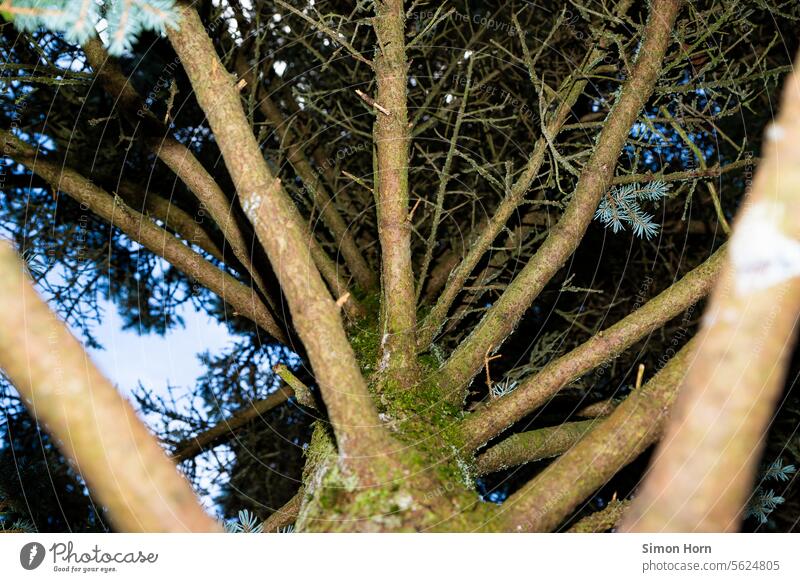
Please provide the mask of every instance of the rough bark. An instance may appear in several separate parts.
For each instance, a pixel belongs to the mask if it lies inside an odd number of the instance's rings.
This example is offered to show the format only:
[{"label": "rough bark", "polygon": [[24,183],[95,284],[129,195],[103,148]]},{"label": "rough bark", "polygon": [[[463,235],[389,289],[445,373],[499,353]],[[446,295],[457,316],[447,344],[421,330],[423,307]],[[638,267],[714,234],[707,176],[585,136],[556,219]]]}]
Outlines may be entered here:
[{"label": "rough bark", "polygon": [[127,402],[93,365],[79,343],[47,307],[24,274],[25,268],[10,246],[4,242],[0,244],[0,365],[19,392],[31,413],[55,438],[60,449],[72,460],[98,500],[106,507],[115,529],[128,532],[155,532],[220,531],[219,525],[203,511],[189,484],[180,474]]},{"label": "rough bark", "polygon": [[302,489],[283,506],[277,510],[263,522],[263,533],[275,533],[281,529],[293,524],[296,520],[303,500],[304,493]]},{"label": "rough bark", "polygon": [[626,500],[622,501],[617,500],[613,500],[603,509],[585,517],[567,530],[567,533],[598,533],[605,532],[615,527],[622,518],[624,513],[630,505],[630,502]]},{"label": "rough bark", "polygon": [[468,383],[482,369],[485,353],[498,349],[545,286],[560,269],[579,244],[603,195],[610,186],[620,152],[637,117],[652,93],[659,75],[663,58],[670,43],[672,29],[681,5],[680,0],[657,0],[650,3],[651,12],[644,30],[642,43],[637,60],[608,117],[590,159],[583,170],[575,191],[559,222],[553,227],[543,244],[478,325],[469,338],[460,345],[441,369],[439,375],[441,382],[454,401],[462,400]]},{"label": "rough bark", "polygon": [[375,110],[374,138],[376,149],[376,200],[382,263],[382,288],[383,298],[381,359],[387,367],[386,372],[392,382],[409,385],[413,382],[416,366],[416,303],[411,251],[411,225],[409,219],[409,186],[408,182],[409,140],[407,101],[408,66],[405,49],[405,14],[402,0],[376,0],[375,5],[376,14],[374,26],[378,41],[379,52],[374,65],[377,81],[377,102],[382,110]]},{"label": "rough bark", "polygon": [[181,60],[218,143],[229,172],[234,182],[240,202],[269,258],[288,301],[294,324],[306,349],[336,434],[340,455],[367,480],[366,458],[388,450],[390,440],[382,427],[343,327],[339,307],[331,298],[311,256],[309,234],[303,219],[280,183],[267,166],[242,108],[232,75],[225,70],[195,10],[184,4],[180,4],[181,24],[179,29],[169,29],[169,38]]}]

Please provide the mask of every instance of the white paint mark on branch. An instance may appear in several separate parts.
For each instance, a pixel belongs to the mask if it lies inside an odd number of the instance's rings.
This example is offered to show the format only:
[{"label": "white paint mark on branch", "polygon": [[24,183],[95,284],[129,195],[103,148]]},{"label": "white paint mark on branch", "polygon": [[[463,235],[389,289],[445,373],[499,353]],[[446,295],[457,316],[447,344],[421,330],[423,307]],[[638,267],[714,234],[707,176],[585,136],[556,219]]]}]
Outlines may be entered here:
[{"label": "white paint mark on branch", "polygon": [[792,278],[800,276],[800,242],[788,237],[781,232],[780,221],[783,208],[779,205],[761,202],[753,205],[745,212],[732,238],[730,255],[734,270],[734,277],[737,294],[744,295],[772,287]]}]

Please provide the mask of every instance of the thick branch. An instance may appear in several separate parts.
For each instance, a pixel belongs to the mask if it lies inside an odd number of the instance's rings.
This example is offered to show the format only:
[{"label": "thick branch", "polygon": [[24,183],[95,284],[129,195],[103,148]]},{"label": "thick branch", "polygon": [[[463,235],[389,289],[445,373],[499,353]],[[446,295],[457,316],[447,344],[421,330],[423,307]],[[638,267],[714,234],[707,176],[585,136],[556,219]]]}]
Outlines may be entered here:
[{"label": "thick branch", "polygon": [[609,188],[620,152],[629,134],[630,129],[652,92],[659,75],[662,61],[670,41],[672,29],[681,5],[680,0],[658,0],[651,3],[651,13],[644,30],[642,45],[630,78],[626,81],[601,133],[598,143],[582,173],[576,189],[563,215],[536,253],[482,320],[469,338],[458,347],[439,372],[441,384],[447,388],[453,401],[463,401],[468,383],[481,369],[486,351],[497,350],[544,287],[560,269],[579,244],[603,195]]},{"label": "thick branch", "polygon": [[107,509],[115,528],[120,531],[147,532],[219,531],[219,526],[203,510],[189,485],[166,456],[129,404],[93,365],[79,343],[43,302],[24,275],[24,266],[7,243],[0,243],[0,365],[19,392],[34,417],[45,425],[67,457],[74,461],[93,493]]},{"label": "thick branch", "polygon": [[766,134],[764,160],[756,173],[749,199],[735,222],[729,257],[713,294],[698,339],[698,354],[691,366],[664,441],[657,454],[642,490],[622,526],[626,531],[729,531],[738,529],[742,510],[752,490],[754,476],[774,406],[782,391],[794,341],[800,301],[800,155],[800,77],[794,72],[786,81],[780,114]]},{"label": "thick branch", "polygon": [[411,224],[408,218],[409,212],[408,166],[409,162],[409,136],[407,102],[408,63],[406,58],[404,29],[405,15],[402,0],[377,0],[375,4],[376,16],[374,23],[380,51],[374,63],[377,80],[377,102],[387,113],[376,111],[374,130],[377,168],[376,197],[379,236],[382,256],[383,322],[382,361],[387,362],[389,375],[395,382],[408,383],[416,367],[416,302],[411,254]]},{"label": "thick branch", "polygon": [[309,234],[304,221],[278,179],[273,176],[264,159],[244,113],[234,79],[224,68],[195,10],[182,3],[180,28],[169,30],[169,37],[192,83],[198,102],[205,113],[235,185],[241,203],[269,257],[288,302],[296,329],[306,348],[337,437],[340,452],[351,460],[357,469],[364,461],[357,458],[381,453],[388,447],[388,436],[382,428],[351,347],[346,337],[337,304],[332,299],[311,257]]},{"label": "thick branch", "polygon": [[39,156],[34,149],[4,130],[0,130],[0,141],[13,158],[50,183],[54,190],[64,192],[155,254],[161,257],[188,276],[216,294],[235,309],[238,313],[254,322],[276,339],[286,343],[286,337],[254,290],[237,280],[229,274],[219,269],[145,216],[129,207],[118,197],[114,197],[72,169]]},{"label": "thick branch", "polygon": [[722,268],[725,249],[720,249],[706,261],[638,309],[609,328],[600,332],[570,352],[551,362],[540,371],[524,380],[514,391],[487,404],[464,419],[462,430],[465,440],[469,446],[477,448],[509,426],[541,406],[568,383],[618,355],[635,343],[659,328],[703,298],[711,289]]},{"label": "thick branch", "polygon": [[576,507],[652,444],[661,434],[671,404],[675,398],[688,366],[692,347],[697,342],[693,341],[682,348],[649,382],[633,393],[605,420],[600,423],[573,447],[557,459],[535,478],[507,500],[500,508],[505,531],[550,531],[557,527]]}]

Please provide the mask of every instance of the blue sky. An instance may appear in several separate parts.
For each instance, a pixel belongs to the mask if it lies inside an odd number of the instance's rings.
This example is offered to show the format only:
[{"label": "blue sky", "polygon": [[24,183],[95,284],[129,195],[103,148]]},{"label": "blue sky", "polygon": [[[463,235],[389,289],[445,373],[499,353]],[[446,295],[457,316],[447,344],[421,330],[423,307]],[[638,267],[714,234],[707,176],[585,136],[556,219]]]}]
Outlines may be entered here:
[{"label": "blue sky", "polygon": [[231,342],[232,338],[223,324],[192,308],[191,302],[187,302],[178,309],[178,314],[185,320],[185,326],[172,329],[163,336],[154,334],[140,335],[133,330],[122,330],[122,321],[115,306],[111,303],[105,303],[105,316],[102,324],[95,327],[93,333],[104,349],[100,350],[90,349],[90,354],[101,370],[124,394],[129,395],[140,381],[148,390],[165,395],[167,385],[188,389],[205,370],[198,360],[197,354],[205,351],[216,352]]}]

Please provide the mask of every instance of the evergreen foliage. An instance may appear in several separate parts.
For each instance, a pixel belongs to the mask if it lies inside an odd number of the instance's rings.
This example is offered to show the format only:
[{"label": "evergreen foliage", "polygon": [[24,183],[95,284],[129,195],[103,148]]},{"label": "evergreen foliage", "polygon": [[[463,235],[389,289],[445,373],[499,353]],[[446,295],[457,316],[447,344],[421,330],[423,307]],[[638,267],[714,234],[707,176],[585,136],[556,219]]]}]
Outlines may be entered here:
[{"label": "evergreen foliage", "polygon": [[167,26],[173,27],[177,26],[177,14],[173,0],[14,0],[3,14],[5,18],[12,20],[19,29],[32,32],[42,27],[62,34],[67,42],[80,45],[93,36],[101,25],[105,22],[107,35],[109,52],[113,55],[119,55],[132,49],[133,44],[141,32],[151,30],[164,34]]},{"label": "evergreen foliage", "polygon": [[784,497],[775,493],[774,489],[766,487],[766,482],[770,481],[783,482],[788,482],[796,471],[795,465],[784,465],[782,459],[778,458],[763,471],[759,484],[748,505],[745,511],[744,518],[755,518],[760,524],[767,524],[770,514],[780,505],[786,501]]},{"label": "evergreen foliage", "polygon": [[231,533],[263,533],[263,525],[254,514],[245,509],[239,511],[237,518],[225,523],[226,532]]},{"label": "evergreen foliage", "polygon": [[654,216],[644,211],[641,206],[641,202],[653,202],[661,200],[666,197],[669,191],[669,184],[659,181],[655,181],[642,185],[634,183],[615,187],[603,197],[594,217],[603,223],[607,228],[611,228],[614,233],[624,230],[626,224],[630,226],[634,234],[640,238],[651,239],[658,233],[659,226],[654,220]]}]

